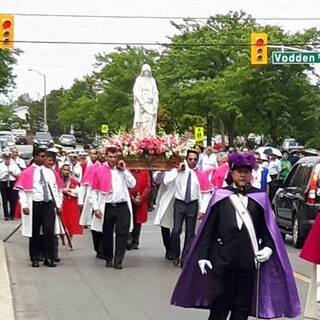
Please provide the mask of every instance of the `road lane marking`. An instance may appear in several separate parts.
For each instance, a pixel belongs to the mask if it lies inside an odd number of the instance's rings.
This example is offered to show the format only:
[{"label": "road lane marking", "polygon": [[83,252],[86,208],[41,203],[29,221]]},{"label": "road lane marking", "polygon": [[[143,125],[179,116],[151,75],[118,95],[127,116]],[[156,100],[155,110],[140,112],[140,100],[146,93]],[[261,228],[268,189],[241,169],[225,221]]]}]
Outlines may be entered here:
[{"label": "road lane marking", "polygon": [[311,283],[311,279],[308,277],[302,274],[295,272],[294,271],[294,275],[295,279],[296,279],[309,284]]}]

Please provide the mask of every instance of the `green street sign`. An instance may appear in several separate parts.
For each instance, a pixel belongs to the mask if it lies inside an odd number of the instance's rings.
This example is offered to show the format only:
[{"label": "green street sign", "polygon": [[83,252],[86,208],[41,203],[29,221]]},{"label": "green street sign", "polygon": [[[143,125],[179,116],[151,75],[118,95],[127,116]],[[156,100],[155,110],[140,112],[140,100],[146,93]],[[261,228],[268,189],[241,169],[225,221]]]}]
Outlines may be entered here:
[{"label": "green street sign", "polygon": [[279,52],[274,51],[273,53],[272,51],[272,58],[271,60],[273,65],[286,64],[309,64],[320,63],[320,53],[314,52]]},{"label": "green street sign", "polygon": [[108,133],[109,129],[107,124],[102,124],[101,127],[101,133],[106,134]]}]

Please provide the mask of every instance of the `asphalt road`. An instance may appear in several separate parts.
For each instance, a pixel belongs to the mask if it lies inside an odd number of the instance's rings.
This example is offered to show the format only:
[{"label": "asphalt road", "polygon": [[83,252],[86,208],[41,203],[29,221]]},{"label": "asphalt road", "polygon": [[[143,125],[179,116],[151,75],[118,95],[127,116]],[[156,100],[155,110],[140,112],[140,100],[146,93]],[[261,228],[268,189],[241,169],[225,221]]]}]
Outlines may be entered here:
[{"label": "asphalt road", "polygon": [[[28,241],[18,233],[6,244],[17,319],[50,320],[66,319],[71,320],[106,319],[111,320],[161,320],[165,319],[206,320],[209,312],[200,310],[189,310],[170,306],[169,301],[173,288],[181,270],[173,267],[171,263],[165,260],[159,229],[152,224],[153,218],[151,213],[149,223],[143,226],[141,249],[128,252],[124,264],[125,268],[121,271],[104,268],[104,261],[96,259],[93,253],[90,231],[85,230],[85,235],[74,239],[75,251],[70,251],[64,247],[59,248],[62,261],[57,268],[49,268],[42,266],[38,269],[31,268],[27,253]],[[295,249],[288,243],[287,247],[293,267],[297,273],[297,282],[302,303],[304,305],[308,287],[309,266],[298,258],[299,251]],[[17,222],[4,222],[1,218],[0,223],[0,233],[1,239],[13,229]]]}]

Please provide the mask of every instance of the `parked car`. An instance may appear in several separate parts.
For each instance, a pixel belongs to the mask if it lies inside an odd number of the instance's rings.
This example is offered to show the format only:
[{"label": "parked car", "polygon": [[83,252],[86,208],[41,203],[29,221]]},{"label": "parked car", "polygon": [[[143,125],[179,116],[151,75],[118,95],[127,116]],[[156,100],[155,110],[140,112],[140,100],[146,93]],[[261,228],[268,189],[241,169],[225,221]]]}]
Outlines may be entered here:
[{"label": "parked car", "polygon": [[12,133],[15,137],[17,146],[18,145],[23,145],[28,143],[27,140],[27,130],[25,129],[12,129]]},{"label": "parked car", "polygon": [[284,239],[288,233],[293,236],[293,246],[297,248],[301,248],[306,237],[311,227],[315,220],[317,214],[320,209],[320,157],[304,157],[295,164],[287,177],[284,181],[277,180],[275,183],[279,187],[274,197],[273,202],[277,222]]},{"label": "parked car", "polygon": [[12,131],[0,131],[0,139],[2,146],[2,148],[11,148],[15,146],[16,144],[15,138],[14,137],[11,132]]},{"label": "parked car", "polygon": [[48,132],[36,132],[35,136],[34,137],[33,142],[34,146],[44,146],[49,147],[47,148],[53,147],[54,143],[53,144],[53,139],[50,133]]},{"label": "parked car", "polygon": [[63,146],[67,146],[75,148],[76,146],[76,139],[74,135],[68,134],[64,134],[62,135],[61,135],[59,139],[59,143]]}]

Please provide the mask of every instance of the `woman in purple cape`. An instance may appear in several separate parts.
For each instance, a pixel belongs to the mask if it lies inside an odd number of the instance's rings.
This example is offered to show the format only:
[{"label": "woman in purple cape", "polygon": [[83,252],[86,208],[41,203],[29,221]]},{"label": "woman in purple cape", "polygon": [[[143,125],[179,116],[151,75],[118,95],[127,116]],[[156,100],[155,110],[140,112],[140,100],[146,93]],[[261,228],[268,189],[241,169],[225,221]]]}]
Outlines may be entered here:
[{"label": "woman in purple cape", "polygon": [[271,206],[267,194],[250,186],[251,172],[255,165],[254,155],[250,153],[240,153],[234,152],[229,157],[229,186],[216,191],[211,200],[204,218],[187,257],[181,274],[171,299],[171,304],[188,308],[199,308],[210,309],[209,320],[225,320],[231,312],[230,320],[243,320],[252,315],[262,318],[288,317],[292,318],[300,315],[300,303],[293,273],[283,241],[275,221]]}]

